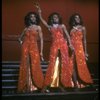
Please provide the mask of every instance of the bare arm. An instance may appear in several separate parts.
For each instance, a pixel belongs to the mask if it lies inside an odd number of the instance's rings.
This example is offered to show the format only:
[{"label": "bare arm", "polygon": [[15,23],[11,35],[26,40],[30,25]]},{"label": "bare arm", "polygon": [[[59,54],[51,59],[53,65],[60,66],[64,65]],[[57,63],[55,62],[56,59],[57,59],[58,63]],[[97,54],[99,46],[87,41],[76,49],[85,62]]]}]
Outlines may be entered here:
[{"label": "bare arm", "polygon": [[70,38],[70,37],[66,28],[65,25],[62,25],[64,31],[67,37],[69,43],[69,47],[73,50],[74,50],[74,48],[71,43]]},{"label": "bare arm", "polygon": [[86,29],[87,28],[83,27],[83,40],[84,50],[86,58],[87,61],[88,59],[87,47],[86,36]]},{"label": "bare arm", "polygon": [[24,31],[23,31],[18,39],[18,40],[20,43],[21,45],[23,41],[22,38],[24,37],[25,33],[26,28],[25,30],[24,28]]},{"label": "bare arm", "polygon": [[38,26],[38,30],[40,41],[41,49],[40,47],[40,52],[41,60],[44,61],[43,56],[43,35],[42,30],[40,26]]},{"label": "bare arm", "polygon": [[35,6],[38,10],[38,14],[39,12],[40,19],[44,25],[48,28],[49,28],[48,24],[47,23],[43,18],[41,12],[42,12],[40,7],[38,3],[35,3]]}]

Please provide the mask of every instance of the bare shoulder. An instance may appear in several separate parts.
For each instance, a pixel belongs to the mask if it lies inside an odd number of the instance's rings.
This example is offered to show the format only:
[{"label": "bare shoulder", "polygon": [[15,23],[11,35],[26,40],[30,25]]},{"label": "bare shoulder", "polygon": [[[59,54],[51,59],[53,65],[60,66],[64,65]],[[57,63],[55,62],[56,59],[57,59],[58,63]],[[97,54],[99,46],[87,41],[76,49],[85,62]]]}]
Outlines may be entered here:
[{"label": "bare shoulder", "polygon": [[64,28],[65,28],[65,25],[64,24],[60,25]]},{"label": "bare shoulder", "polygon": [[85,30],[86,30],[85,26],[82,26],[82,29]]},{"label": "bare shoulder", "polygon": [[27,30],[27,28],[24,28],[23,32],[26,32]]},{"label": "bare shoulder", "polygon": [[38,25],[37,27],[40,32],[42,30],[41,26]]},{"label": "bare shoulder", "polygon": [[64,24],[60,25],[62,26],[62,29],[67,30],[65,25]]}]

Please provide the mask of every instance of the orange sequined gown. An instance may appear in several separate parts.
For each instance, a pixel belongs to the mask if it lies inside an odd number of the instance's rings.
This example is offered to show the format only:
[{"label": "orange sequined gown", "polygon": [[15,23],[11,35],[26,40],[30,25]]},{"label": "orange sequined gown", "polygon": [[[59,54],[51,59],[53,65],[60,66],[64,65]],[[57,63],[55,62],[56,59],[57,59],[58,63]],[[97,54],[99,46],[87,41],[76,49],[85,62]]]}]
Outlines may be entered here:
[{"label": "orange sequined gown", "polygon": [[[78,75],[81,80],[86,83],[93,83],[91,76],[86,63],[84,51],[82,39],[83,39],[83,34],[81,30],[73,30],[73,32],[72,30],[70,34],[71,42],[75,50],[76,63]],[[73,59],[75,59],[74,57]]]},{"label": "orange sequined gown", "polygon": [[19,73],[18,89],[19,92],[32,91],[36,89],[37,88],[42,88],[44,79],[40,64],[40,57],[38,48],[37,39],[37,34],[38,34],[34,29],[33,27],[29,27],[25,32],[25,35],[23,40],[22,49],[21,61]]},{"label": "orange sequined gown", "polygon": [[[72,66],[69,65],[68,48],[67,43],[63,36],[63,31],[61,27],[60,26],[56,28],[51,27],[53,28],[51,28],[52,39],[52,43],[50,51],[50,63],[49,63],[45,77],[44,83],[44,87],[46,86],[55,87],[59,87],[60,83],[65,87],[72,87],[71,81],[72,71],[71,73],[72,69]],[[58,54],[58,50],[60,50],[61,58],[60,69],[56,67],[58,66],[55,67],[56,59],[58,60],[57,56]],[[53,82],[56,81],[58,78],[59,76],[59,80],[60,82],[56,83],[58,82]],[[54,80],[55,74],[56,73],[57,73],[56,76],[56,77]],[[58,72],[60,72],[60,76],[59,74]]]}]

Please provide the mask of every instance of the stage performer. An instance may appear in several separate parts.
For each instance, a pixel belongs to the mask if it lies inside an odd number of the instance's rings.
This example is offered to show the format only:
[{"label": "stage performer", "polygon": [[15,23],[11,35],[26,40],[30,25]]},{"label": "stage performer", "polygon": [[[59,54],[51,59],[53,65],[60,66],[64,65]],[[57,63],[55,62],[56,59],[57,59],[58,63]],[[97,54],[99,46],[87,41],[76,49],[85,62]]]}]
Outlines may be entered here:
[{"label": "stage performer", "polygon": [[[40,20],[39,15],[35,12],[29,12],[25,17],[25,24],[26,26],[24,30],[20,36],[19,39],[19,41],[21,45],[21,58],[19,74],[18,87],[18,92],[32,92],[36,90],[41,90],[43,86],[44,77],[42,72],[41,65],[41,60],[45,60],[43,58],[43,35],[41,27],[39,25]],[[39,52],[39,48],[37,43],[38,37],[40,40],[40,50]]]},{"label": "stage performer", "polygon": [[[72,71],[72,66],[70,66],[69,61],[68,44],[72,51],[73,51],[73,46],[71,44],[69,35],[66,28],[64,24],[62,24],[62,19],[59,13],[55,12],[51,14],[48,18],[48,24],[42,17],[41,12],[42,12],[38,3],[35,3],[35,6],[38,10],[39,15],[42,22],[48,29],[51,33],[52,38],[52,42],[50,52],[50,60],[49,60],[50,62],[47,69],[46,76],[45,74],[44,87],[43,92],[46,92],[46,89],[49,87],[55,88],[56,87],[61,89],[61,91],[65,92],[65,87],[72,87],[71,78],[72,74],[71,69]],[[65,34],[66,36],[66,37],[64,36]]]},{"label": "stage performer", "polygon": [[71,58],[71,62],[74,62],[70,64],[73,65],[73,78],[74,86],[80,88],[82,88],[89,84],[92,84],[93,82],[91,75],[88,69],[88,67],[86,63],[86,62],[88,59],[87,47],[86,42],[87,44],[86,39],[86,29],[84,25],[83,26],[83,21],[81,16],[77,13],[73,14],[70,18],[69,22],[70,28],[70,32],[69,32],[70,34],[71,42],[74,48],[74,52],[72,54]]}]

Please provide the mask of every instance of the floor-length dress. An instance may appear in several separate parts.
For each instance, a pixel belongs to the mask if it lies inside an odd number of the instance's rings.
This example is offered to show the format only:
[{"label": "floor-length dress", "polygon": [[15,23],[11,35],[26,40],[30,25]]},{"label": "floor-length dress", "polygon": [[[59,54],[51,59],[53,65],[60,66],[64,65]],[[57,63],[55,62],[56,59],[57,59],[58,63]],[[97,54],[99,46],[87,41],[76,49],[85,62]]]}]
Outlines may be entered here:
[{"label": "floor-length dress", "polygon": [[40,64],[40,58],[38,46],[37,41],[37,33],[31,25],[25,32],[26,32],[24,37],[22,46],[21,51],[22,49],[21,60],[19,74],[18,87],[18,91],[20,92],[31,91],[36,89],[34,88],[40,88],[40,89],[42,88],[44,79],[42,71]]},{"label": "floor-length dress", "polygon": [[[65,87],[72,87],[71,81],[72,71],[71,73],[72,69],[72,66],[69,65],[69,58],[68,49],[67,42],[64,37],[63,35],[64,35],[62,28],[59,26],[56,28],[52,27],[51,30],[52,38],[52,42],[50,50],[50,58],[49,62],[50,62],[47,69],[46,76],[45,74],[44,86],[57,87],[59,87],[60,84],[64,86]],[[60,51],[60,55],[61,57],[58,56],[59,51]],[[60,69],[59,67],[60,65]],[[62,59],[59,59],[60,58]]]},{"label": "floor-length dress", "polygon": [[74,29],[74,30],[70,32],[70,34],[71,42],[74,48],[75,52],[74,55],[75,53],[75,59],[73,55],[72,56],[72,60],[76,59],[76,62],[77,74],[80,79],[81,80],[86,83],[93,83],[93,81],[90,73],[88,67],[86,63],[85,54],[84,55],[85,51],[84,53],[83,41],[82,43],[83,39],[82,41],[83,37],[83,33],[82,30],[78,30]]}]

